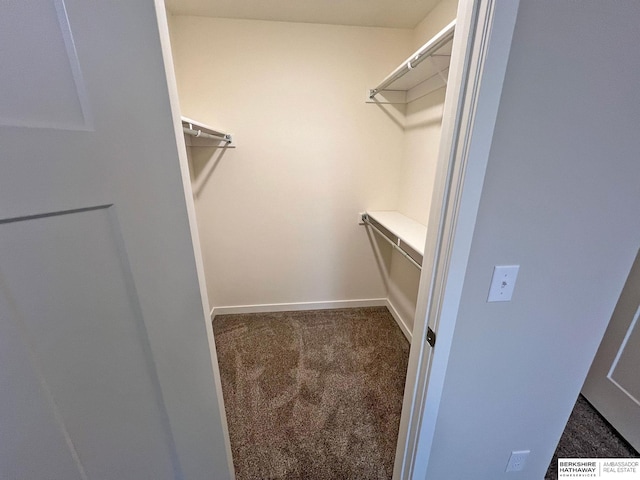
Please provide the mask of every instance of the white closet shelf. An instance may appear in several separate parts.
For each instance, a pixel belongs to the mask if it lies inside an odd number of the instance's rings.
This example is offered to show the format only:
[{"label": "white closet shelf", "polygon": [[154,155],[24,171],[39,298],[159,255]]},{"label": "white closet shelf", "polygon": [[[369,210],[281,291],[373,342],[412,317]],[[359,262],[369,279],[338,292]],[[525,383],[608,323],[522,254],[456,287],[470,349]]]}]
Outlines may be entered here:
[{"label": "white closet shelf", "polygon": [[[201,122],[196,121],[187,117],[181,116],[183,131],[186,135],[186,143],[190,146],[213,146],[234,147],[232,135],[215,129]],[[220,145],[222,143],[225,145]]]},{"label": "white closet shelf", "polygon": [[366,211],[362,216],[362,220],[365,224],[370,226],[417,267],[421,268],[426,240],[427,230],[426,226],[416,221],[409,218],[397,211]]},{"label": "white closet shelf", "polygon": [[456,21],[454,20],[426,43],[392,72],[376,87],[370,90],[367,101],[369,103],[409,103],[446,85],[447,81]]}]

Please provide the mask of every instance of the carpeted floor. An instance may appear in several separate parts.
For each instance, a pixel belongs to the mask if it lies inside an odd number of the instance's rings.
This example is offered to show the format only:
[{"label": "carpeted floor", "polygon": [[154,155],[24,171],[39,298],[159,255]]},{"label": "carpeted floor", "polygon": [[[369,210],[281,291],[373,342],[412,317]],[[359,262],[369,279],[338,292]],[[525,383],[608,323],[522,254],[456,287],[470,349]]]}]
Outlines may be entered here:
[{"label": "carpeted floor", "polygon": [[213,324],[237,479],[306,479],[311,480],[358,479],[391,479],[409,350],[409,344],[385,307],[215,316]]},{"label": "carpeted floor", "polygon": [[640,456],[595,409],[584,397],[580,395],[571,414],[544,480],[558,480],[557,463],[557,458],[615,458],[636,457]]}]

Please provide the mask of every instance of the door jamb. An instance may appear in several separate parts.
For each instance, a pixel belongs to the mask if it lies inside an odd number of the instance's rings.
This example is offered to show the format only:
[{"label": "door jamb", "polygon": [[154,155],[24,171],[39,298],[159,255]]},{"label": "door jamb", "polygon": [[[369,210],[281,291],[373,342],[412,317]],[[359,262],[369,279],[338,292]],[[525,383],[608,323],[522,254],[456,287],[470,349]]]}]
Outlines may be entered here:
[{"label": "door jamb", "polygon": [[221,470],[216,473],[230,479],[234,480],[235,476],[228,424],[224,405],[222,387],[211,318],[204,271],[204,265],[197,226],[195,207],[192,191],[186,148],[182,128],[177,84],[171,49],[167,15],[164,0],[154,0],[156,15],[168,90],[172,113],[180,167],[186,203],[188,220],[193,248],[203,310],[203,319],[207,334],[218,406],[223,431],[227,463],[227,473]]},{"label": "door jamb", "polygon": [[[430,211],[428,232],[438,232],[427,237],[410,354],[393,479],[425,478],[434,439],[436,424],[473,235],[516,21],[519,0],[460,0],[449,77],[449,90],[445,102],[436,176]],[[425,344],[428,326],[437,334],[437,349]]]}]

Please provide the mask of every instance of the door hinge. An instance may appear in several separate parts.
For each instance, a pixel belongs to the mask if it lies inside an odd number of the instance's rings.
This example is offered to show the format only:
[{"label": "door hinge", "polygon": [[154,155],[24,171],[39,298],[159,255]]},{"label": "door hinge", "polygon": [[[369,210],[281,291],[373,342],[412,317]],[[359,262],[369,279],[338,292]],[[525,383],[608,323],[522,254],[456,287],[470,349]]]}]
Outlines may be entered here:
[{"label": "door hinge", "polygon": [[427,331],[426,340],[432,348],[435,346],[436,339],[436,335],[434,331],[429,327],[428,327]]}]

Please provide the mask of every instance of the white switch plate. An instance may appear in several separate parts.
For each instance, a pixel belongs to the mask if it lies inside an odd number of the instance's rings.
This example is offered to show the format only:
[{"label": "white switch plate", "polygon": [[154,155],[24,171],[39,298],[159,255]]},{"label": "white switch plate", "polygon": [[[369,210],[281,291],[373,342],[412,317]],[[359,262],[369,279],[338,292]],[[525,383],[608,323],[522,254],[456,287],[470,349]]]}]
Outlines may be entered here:
[{"label": "white switch plate", "polygon": [[488,297],[487,302],[494,302],[509,301],[511,300],[515,284],[519,269],[519,265],[510,265],[506,266],[495,266]]},{"label": "white switch plate", "polygon": [[513,451],[509,459],[505,472],[509,472],[522,471],[524,468],[525,463],[527,458],[530,453],[530,450],[522,450],[520,451]]}]

